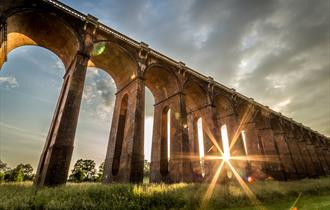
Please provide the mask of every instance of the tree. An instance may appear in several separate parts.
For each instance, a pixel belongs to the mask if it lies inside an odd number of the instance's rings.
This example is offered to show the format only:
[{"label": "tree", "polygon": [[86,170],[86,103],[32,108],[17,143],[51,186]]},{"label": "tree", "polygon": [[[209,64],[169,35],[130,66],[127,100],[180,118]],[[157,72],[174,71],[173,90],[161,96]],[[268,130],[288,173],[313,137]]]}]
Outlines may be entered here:
[{"label": "tree", "polygon": [[96,175],[95,162],[92,160],[87,160],[79,159],[75,164],[71,174],[69,178],[70,181],[80,182],[83,181],[95,181],[95,173]]},{"label": "tree", "polygon": [[10,181],[11,177],[11,170],[7,165],[7,163],[5,163],[0,160],[0,183],[4,181]]},{"label": "tree", "polygon": [[33,167],[30,165],[32,164],[24,164],[22,163],[16,166],[16,168],[12,169],[9,168],[6,163],[5,163],[0,160],[0,182],[4,180],[6,181],[19,182],[29,180],[33,180],[34,175],[33,172]]},{"label": "tree", "polygon": [[7,168],[7,163],[5,163],[0,160],[0,172],[4,173],[9,170],[11,169],[8,167]]},{"label": "tree", "polygon": [[5,177],[5,173],[7,170],[7,164],[3,162],[0,160],[0,183],[2,183],[3,182]]},{"label": "tree", "polygon": [[5,180],[8,181],[16,182],[20,182],[24,181],[24,174],[22,169],[18,167],[16,167],[5,174]]},{"label": "tree", "polygon": [[96,177],[96,181],[101,181],[103,176],[104,168],[104,162],[102,162],[99,167],[98,172]]},{"label": "tree", "polygon": [[16,166],[18,167],[15,168],[21,169],[23,173],[24,177],[24,181],[29,180],[33,180],[34,176],[33,171],[33,167],[29,164],[22,164],[22,163]]},{"label": "tree", "polygon": [[84,173],[82,169],[78,168],[79,169],[75,170],[76,171],[72,173],[70,177],[70,180],[77,182],[81,182],[84,181]]},{"label": "tree", "polygon": [[2,183],[3,182],[5,177],[5,173],[1,172],[0,173],[0,183]]}]

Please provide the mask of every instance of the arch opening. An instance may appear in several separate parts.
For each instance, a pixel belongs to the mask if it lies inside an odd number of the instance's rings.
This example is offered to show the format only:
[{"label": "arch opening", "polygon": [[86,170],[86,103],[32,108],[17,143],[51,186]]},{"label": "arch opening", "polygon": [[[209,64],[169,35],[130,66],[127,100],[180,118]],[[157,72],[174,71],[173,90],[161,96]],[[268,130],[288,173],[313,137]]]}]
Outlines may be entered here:
[{"label": "arch opening", "polygon": [[241,130],[241,137],[244,149],[244,152],[247,157],[248,154],[248,149],[247,148],[246,137],[244,129],[242,132]]},{"label": "arch opening", "polygon": [[12,50],[8,55],[8,61],[2,67],[0,74],[0,127],[1,137],[0,142],[1,146],[0,151],[0,159],[8,163],[10,167],[14,167],[20,163],[30,163],[36,172],[41,153],[50,127],[56,104],[60,95],[65,69],[63,62],[56,54],[49,50],[38,46],[20,46]]},{"label": "arch opening", "polygon": [[144,176],[143,183],[149,183],[151,166],[151,152],[152,148],[153,132],[154,112],[154,108],[153,103],[154,105],[154,99],[152,94],[150,90],[146,87],[145,88],[145,119],[144,123],[145,126],[144,133]]},{"label": "arch opening", "polygon": [[[199,160],[201,168],[201,173],[203,177],[205,176],[204,159],[204,139],[203,124],[202,119],[200,116],[195,123],[194,127],[196,128],[194,129],[197,133],[197,137],[198,149],[197,153],[199,154]],[[196,151],[195,152],[196,154]]]},{"label": "arch opening", "polygon": [[221,134],[222,138],[223,152],[223,158],[226,162],[227,161],[230,159],[230,154],[229,141],[228,137],[227,128],[226,124],[225,124],[221,126]]},{"label": "arch opening", "polygon": [[[92,67],[87,68],[86,76],[80,109],[75,141],[74,144],[75,148],[74,150],[70,170],[74,169],[74,164],[79,160],[91,160],[95,165],[95,175],[92,180],[89,176],[84,180],[76,180],[74,176],[69,176],[71,181],[101,181],[103,175],[104,163],[109,136],[111,126],[114,107],[116,87],[114,82],[110,75],[105,71],[101,69]],[[76,171],[70,171],[70,174],[73,175]]]}]

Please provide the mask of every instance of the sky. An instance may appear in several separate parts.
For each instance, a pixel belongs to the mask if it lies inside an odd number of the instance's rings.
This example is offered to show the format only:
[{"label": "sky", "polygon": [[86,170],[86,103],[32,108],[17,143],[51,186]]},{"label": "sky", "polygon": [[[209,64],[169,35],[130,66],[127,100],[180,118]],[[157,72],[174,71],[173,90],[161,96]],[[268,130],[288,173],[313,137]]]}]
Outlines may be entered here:
[{"label": "sky", "polygon": [[[133,1],[123,0],[119,1],[109,0],[63,0],[62,2],[84,13],[98,17],[101,22],[136,40],[148,43],[150,47],[178,61],[183,61],[188,66],[249,97],[330,137],[330,2],[325,0],[240,0],[222,0],[217,1],[205,0],[157,1],[147,0]],[[9,54],[8,60],[0,72],[0,159],[13,167],[21,162],[30,163],[36,168],[44,144],[63,80],[64,66],[57,56],[44,48],[25,46],[16,49]],[[99,69],[88,69],[71,165],[79,158],[94,159],[98,165],[104,160],[111,123],[114,100],[115,87],[110,75]],[[150,159],[152,129],[153,101],[151,94],[146,90],[145,158]]]}]

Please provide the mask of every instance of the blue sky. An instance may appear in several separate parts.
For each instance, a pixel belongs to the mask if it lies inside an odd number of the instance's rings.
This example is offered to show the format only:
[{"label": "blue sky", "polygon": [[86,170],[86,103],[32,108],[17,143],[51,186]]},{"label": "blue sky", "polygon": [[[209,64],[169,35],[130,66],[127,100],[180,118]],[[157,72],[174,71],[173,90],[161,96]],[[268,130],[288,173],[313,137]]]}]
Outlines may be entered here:
[{"label": "blue sky", "polygon": [[[233,0],[215,1],[208,0],[156,1],[149,0],[133,1],[121,1],[63,0],[62,2],[86,14],[89,13],[99,18],[101,22],[137,40],[147,43],[153,48],[191,67],[208,76],[212,76],[221,83],[234,88],[238,91],[326,135],[330,136],[330,33],[329,29],[330,19],[330,2],[324,1],[294,0],[290,1],[272,0],[267,1],[255,0],[237,1]],[[8,60],[0,72],[0,159],[13,167],[21,162],[30,163],[36,167],[46,137],[63,79],[64,67],[60,60],[50,51],[37,47],[28,46],[16,49],[9,54]],[[115,88],[111,77],[101,70],[89,69],[87,76],[76,137],[72,164],[79,158],[94,159],[98,164],[104,160],[110,128]],[[145,156],[150,158],[150,144],[152,132],[152,97],[147,90],[146,117],[146,142]]]}]

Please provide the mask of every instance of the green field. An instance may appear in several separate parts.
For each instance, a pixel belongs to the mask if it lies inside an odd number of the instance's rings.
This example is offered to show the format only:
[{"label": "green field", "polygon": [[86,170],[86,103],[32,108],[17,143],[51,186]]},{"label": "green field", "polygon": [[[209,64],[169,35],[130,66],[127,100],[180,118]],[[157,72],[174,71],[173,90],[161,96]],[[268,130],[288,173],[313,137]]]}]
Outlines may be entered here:
[{"label": "green field", "polygon": [[[30,183],[6,183],[0,185],[0,209],[114,209],[118,210],[123,209],[195,209],[200,209],[202,201],[208,187],[208,184],[176,184],[168,185],[162,184],[158,185],[150,184],[137,185],[127,184],[119,184],[105,185],[94,183],[72,184],[54,188],[42,188],[37,191]],[[330,210],[330,178],[322,178],[320,179],[308,179],[299,181],[287,182],[268,181],[260,182],[256,182],[248,185],[265,208],[274,210],[289,209],[301,193],[296,205],[297,209],[302,210],[321,209],[326,210]],[[212,198],[208,202],[207,209],[240,209],[242,210],[255,209],[240,186],[236,183],[230,183],[226,188],[222,185],[216,185]]]}]

